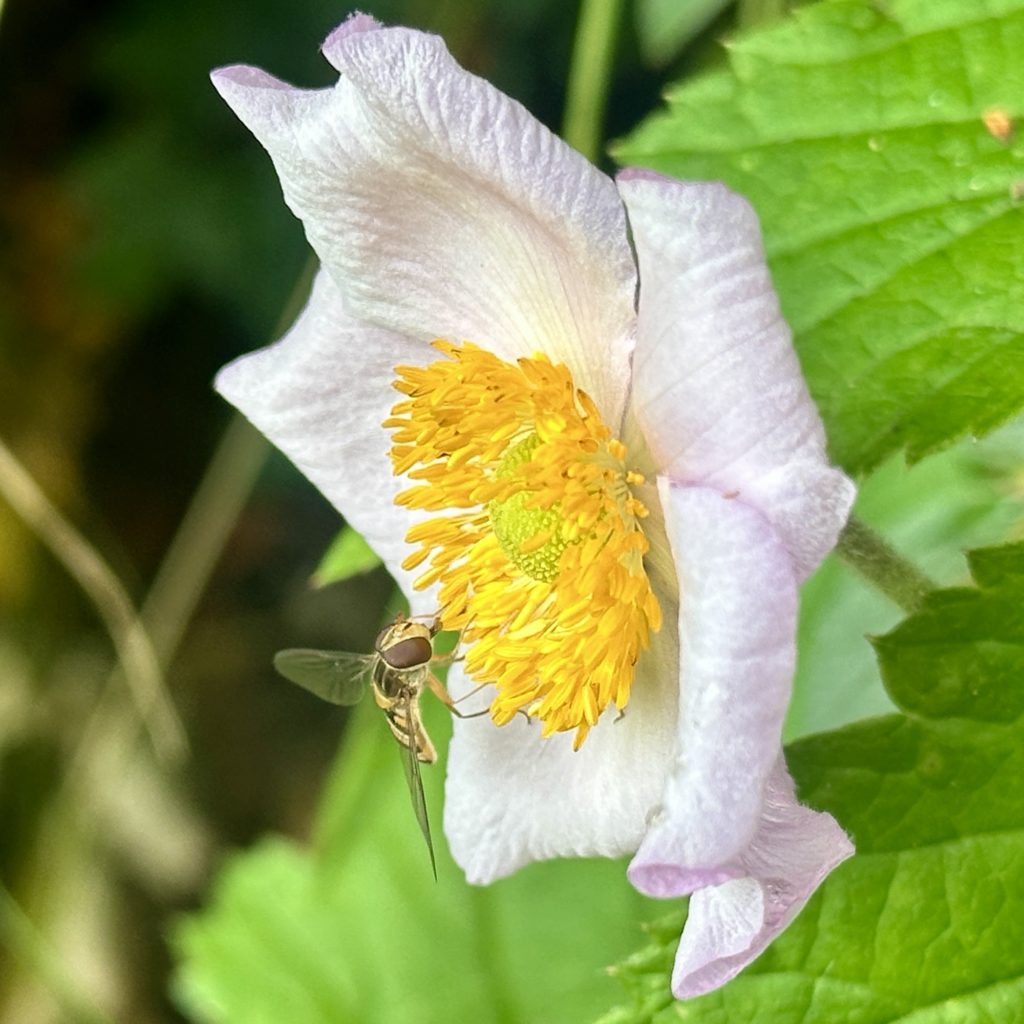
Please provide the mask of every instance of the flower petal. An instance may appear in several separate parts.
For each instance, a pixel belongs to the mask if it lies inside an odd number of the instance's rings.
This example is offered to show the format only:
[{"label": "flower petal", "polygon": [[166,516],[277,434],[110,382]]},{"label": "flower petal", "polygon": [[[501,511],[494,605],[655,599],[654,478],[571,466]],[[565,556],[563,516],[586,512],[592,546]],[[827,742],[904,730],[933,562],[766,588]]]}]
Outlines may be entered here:
[{"label": "flower petal", "polygon": [[678,182],[646,171],[627,170],[618,177],[619,188],[628,209],[640,270],[639,331],[634,362],[632,406],[660,472],[680,482],[705,484],[726,493],[735,492],[749,504],[761,509],[771,520],[795,559],[800,579],[810,574],[834,544],[854,498],[854,486],[841,472],[827,465],[823,426],[805,385],[765,262],[757,216],[746,201],[719,184]]},{"label": "flower petal", "polygon": [[666,898],[693,893],[673,976],[673,992],[682,999],[711,990],[738,973],[788,924],[824,877],[854,849],[832,817],[798,805],[781,753],[781,729],[795,662],[796,584],[791,557],[770,523],[755,509],[706,488],[680,486],[660,477],[661,506],[679,580],[680,688],[679,749],[657,812],[629,868],[629,878],[645,895]]},{"label": "flower petal", "polygon": [[630,868],[630,878],[640,890],[653,896],[689,891],[722,882],[741,873],[735,859],[748,846],[760,822],[766,783],[781,748],[781,731],[795,665],[797,591],[791,558],[767,519],[740,500],[728,499],[707,488],[677,486],[660,477],[659,492],[679,581],[679,756],[668,774],[658,816],[648,831]]},{"label": "flower petal", "polygon": [[635,269],[627,241],[625,214],[613,183],[536,121],[522,106],[456,65],[440,38],[406,29],[374,29],[363,21],[353,29],[346,23],[327,40],[323,52],[342,75],[334,90],[295,90],[253,68],[233,67],[214,72],[214,84],[272,155],[289,205],[304,222],[310,242],[341,289],[353,315],[407,336],[476,342],[506,359],[543,351],[570,367],[578,384],[592,395],[610,424],[618,423],[625,400],[635,321]]},{"label": "flower petal", "polygon": [[713,990],[732,978],[759,954],[789,924],[827,875],[854,852],[853,844],[831,816],[799,805],[781,757],[769,782],[761,824],[747,851],[741,857],[742,876],[695,892],[690,900],[689,913],[677,952],[672,978],[672,989],[677,998],[689,998]]},{"label": "flower petal", "polygon": [[[402,483],[392,475],[389,457],[390,437],[382,425],[398,396],[391,388],[396,364],[422,360],[430,350],[420,343],[354,321],[347,313],[338,291],[326,273],[318,274],[308,304],[288,333],[276,344],[237,359],[218,373],[216,389],[283,451],[375,549],[408,596],[412,594],[410,574],[399,566],[411,549],[403,540],[413,520],[409,512],[393,504]],[[414,611],[432,611],[431,600],[421,595]]]},{"label": "flower petal", "polygon": [[[663,781],[675,755],[677,700],[675,691],[674,630],[668,622],[640,661],[630,701],[623,717],[617,720],[615,708],[609,708],[578,751],[572,751],[573,734],[559,733],[542,740],[538,723],[518,718],[498,728],[487,718],[456,720],[449,755],[445,802],[445,830],[453,856],[472,884],[486,884],[532,861],[564,856],[619,856],[635,850],[646,827],[646,819],[660,799]],[[459,670],[451,671],[448,684],[457,697],[474,688]],[[472,710],[489,705],[489,689],[465,702]]]}]

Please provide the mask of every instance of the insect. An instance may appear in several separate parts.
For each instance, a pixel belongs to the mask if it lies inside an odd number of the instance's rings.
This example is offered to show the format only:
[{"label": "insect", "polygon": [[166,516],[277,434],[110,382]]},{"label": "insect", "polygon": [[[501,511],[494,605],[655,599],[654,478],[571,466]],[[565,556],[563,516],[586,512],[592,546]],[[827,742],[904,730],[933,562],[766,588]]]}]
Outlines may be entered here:
[{"label": "insect", "polygon": [[384,628],[376,637],[373,654],[364,655],[347,652],[309,649],[289,649],[278,652],[274,658],[274,666],[280,674],[330,703],[351,706],[361,700],[368,680],[376,702],[383,711],[399,747],[415,814],[426,842],[436,880],[436,864],[419,764],[434,764],[438,755],[420,717],[419,698],[427,687],[456,714],[451,697],[432,673],[433,639],[440,627],[436,620],[430,627],[401,617]]}]

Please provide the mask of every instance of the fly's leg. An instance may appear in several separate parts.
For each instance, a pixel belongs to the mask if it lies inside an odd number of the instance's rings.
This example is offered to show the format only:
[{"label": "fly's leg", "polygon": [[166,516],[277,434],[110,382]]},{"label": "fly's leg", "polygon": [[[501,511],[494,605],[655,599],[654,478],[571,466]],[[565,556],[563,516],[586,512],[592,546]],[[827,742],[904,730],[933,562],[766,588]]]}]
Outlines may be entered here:
[{"label": "fly's leg", "polygon": [[434,654],[431,660],[431,664],[448,666],[464,661],[464,656],[456,653],[457,648],[446,654]]},{"label": "fly's leg", "polygon": [[469,719],[483,716],[488,714],[490,709],[486,708],[478,712],[468,714],[461,712],[455,705],[479,692],[485,684],[478,686],[457,701],[453,700],[452,696],[432,672],[427,677],[427,685],[431,691],[448,709],[455,716],[462,719]]},{"label": "fly's leg", "polygon": [[[449,666],[463,660],[463,655],[458,653],[460,645],[462,641],[462,631],[459,631],[455,644],[450,652],[443,654],[435,654],[431,662],[436,664]],[[444,629],[440,616],[436,616],[430,628],[432,638]]]},{"label": "fly's leg", "polygon": [[403,609],[390,616],[390,622],[397,625],[406,622],[424,621],[429,623],[429,629],[432,638],[443,629],[439,613],[429,613],[407,614]]},{"label": "fly's leg", "polygon": [[[484,683],[479,685],[465,694],[457,700],[453,700],[450,694],[440,681],[431,673],[427,679],[427,685],[452,714],[461,719],[470,719],[487,715],[490,711],[489,707],[477,712],[467,714],[460,711],[455,705],[474,695],[489,684]],[[528,723],[532,723],[533,719],[526,710],[521,709],[517,712],[522,715]]]}]

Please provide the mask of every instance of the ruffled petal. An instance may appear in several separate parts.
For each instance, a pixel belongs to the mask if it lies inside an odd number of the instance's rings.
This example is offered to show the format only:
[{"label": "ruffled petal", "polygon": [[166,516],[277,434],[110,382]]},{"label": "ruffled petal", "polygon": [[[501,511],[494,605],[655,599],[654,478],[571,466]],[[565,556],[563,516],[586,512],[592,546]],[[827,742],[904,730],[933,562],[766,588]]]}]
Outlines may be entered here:
[{"label": "ruffled petal", "polygon": [[214,85],[272,155],[289,205],[304,222],[310,242],[341,289],[353,315],[412,338],[476,342],[508,360],[542,351],[570,367],[578,384],[592,395],[609,424],[618,424],[625,400],[635,325],[635,269],[628,244],[624,208],[613,183],[534,119],[522,106],[456,65],[440,38],[406,29],[375,29],[365,21],[344,24],[325,44],[324,53],[342,74],[336,88],[318,91],[296,90],[250,67],[229,67],[214,73]]},{"label": "ruffled petal", "polygon": [[677,952],[672,978],[672,989],[677,998],[688,998],[708,992],[727,982],[763,951],[792,920],[828,874],[855,852],[852,843],[831,815],[800,806],[781,756],[767,788],[761,826],[740,860],[741,877],[695,892],[690,900],[688,917]]},{"label": "ruffled petal", "polygon": [[646,171],[628,170],[619,175],[618,184],[628,210],[640,270],[639,331],[634,362],[632,407],[660,472],[680,482],[703,484],[737,496],[766,513],[792,554],[800,579],[809,575],[835,543],[855,496],[854,484],[827,463],[822,423],[808,392],[766,267],[757,216],[746,201],[720,184],[678,182]]},{"label": "ruffled petal", "polygon": [[672,991],[681,999],[715,989],[741,970],[788,924],[827,874],[854,850],[832,817],[798,805],[781,753],[781,730],[795,663],[796,580],[790,555],[770,522],[755,509],[706,488],[680,486],[660,477],[658,490],[679,581],[679,756],[671,763],[663,796],[627,873],[632,883],[645,894],[661,898],[693,894],[673,973]]},{"label": "ruffled petal", "polygon": [[748,847],[761,819],[766,783],[781,748],[781,731],[795,665],[797,589],[790,555],[765,517],[739,500],[726,498],[711,489],[680,486],[660,477],[659,494],[679,582],[679,754],[668,775],[659,810],[630,868],[630,880],[643,891],[655,896],[717,884],[742,873],[736,859]]},{"label": "ruffled petal", "polygon": [[[498,728],[487,717],[455,721],[449,755],[444,814],[445,830],[451,852],[471,883],[485,885],[533,861],[564,856],[620,856],[635,850],[647,826],[647,818],[660,800],[664,779],[675,755],[677,702],[674,630],[668,623],[642,657],[626,714],[618,721],[613,707],[606,712],[578,751],[572,751],[572,735],[564,732],[542,740],[538,723],[518,718]],[[453,669],[448,684],[457,696],[473,688],[462,673]],[[488,707],[490,688],[465,701],[468,710]]]},{"label": "ruffled petal", "polygon": [[[423,360],[430,351],[425,345],[355,321],[349,315],[334,283],[321,271],[316,280],[308,304],[288,333],[277,343],[236,360],[221,370],[216,379],[217,390],[243,413],[271,442],[281,449],[374,548],[411,599],[411,575],[399,566],[411,550],[403,538],[414,520],[410,513],[393,502],[403,484],[392,475],[389,457],[390,438],[382,423],[399,397],[391,387],[396,364]],[[432,611],[431,598],[417,594],[415,611]]]}]

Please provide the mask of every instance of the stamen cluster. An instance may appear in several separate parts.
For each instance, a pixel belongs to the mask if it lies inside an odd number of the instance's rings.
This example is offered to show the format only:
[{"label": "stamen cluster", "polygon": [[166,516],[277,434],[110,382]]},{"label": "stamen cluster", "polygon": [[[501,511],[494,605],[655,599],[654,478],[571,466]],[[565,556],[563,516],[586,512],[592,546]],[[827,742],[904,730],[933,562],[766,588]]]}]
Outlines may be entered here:
[{"label": "stamen cluster", "polygon": [[419,547],[403,564],[408,569],[429,564],[414,585],[420,590],[439,582],[440,618],[445,629],[461,631],[469,677],[498,687],[490,715],[500,725],[523,711],[542,720],[544,735],[574,729],[577,748],[608,704],[626,708],[639,654],[660,625],[660,609],[643,566],[648,543],[641,524],[649,512],[631,491],[644,478],[626,467],[627,448],[610,434],[590,396],[575,386],[569,370],[541,354],[509,363],[474,345],[436,341],[434,346],[447,357],[424,367],[398,366],[395,388],[404,395],[384,425],[393,431],[392,468],[416,482],[396,499],[407,508],[445,513],[416,524],[406,539]]}]

